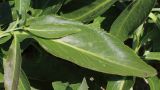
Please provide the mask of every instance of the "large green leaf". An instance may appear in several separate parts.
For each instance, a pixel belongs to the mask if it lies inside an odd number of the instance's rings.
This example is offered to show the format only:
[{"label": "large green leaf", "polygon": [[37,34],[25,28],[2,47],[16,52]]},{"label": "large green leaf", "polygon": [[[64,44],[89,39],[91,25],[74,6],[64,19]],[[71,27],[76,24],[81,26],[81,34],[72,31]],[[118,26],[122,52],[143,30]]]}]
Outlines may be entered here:
[{"label": "large green leaf", "polygon": [[6,53],[6,58],[5,56],[3,61],[4,73],[4,81],[5,89],[8,90],[17,90],[18,86],[19,76],[21,69],[21,51],[18,39],[16,35],[14,35],[14,38],[10,47],[7,54]]},{"label": "large green leaf", "polygon": [[134,31],[135,30],[143,23],[141,22],[144,22],[154,5],[156,0],[133,0],[133,2],[121,13],[111,27],[111,31],[110,32],[121,40],[123,41],[127,39]]},{"label": "large green leaf", "polygon": [[[75,4],[80,4],[79,2],[86,2],[86,3],[85,4],[89,2],[92,2],[88,5],[86,5],[80,8],[69,13],[64,13],[64,14],[63,16],[71,19],[78,20],[83,22],[87,22],[92,20],[98,16],[102,14],[108,9],[117,1],[119,0],[91,0],[87,1],[87,2],[83,0],[81,1],[80,1],[77,3]],[[73,6],[72,8],[74,8]]]},{"label": "large green leaf", "polygon": [[148,83],[150,87],[150,90],[159,90],[160,88],[160,81],[158,77],[156,76],[148,78],[147,79]]},{"label": "large green leaf", "polygon": [[115,80],[115,79],[108,81],[107,87],[106,90],[130,90],[134,84],[134,82],[133,78],[126,77],[119,79]]},{"label": "large green leaf", "polygon": [[109,34],[108,34],[101,30],[93,30],[85,26],[81,26],[82,30],[81,32],[59,39],[53,40],[44,39],[40,38],[35,38],[44,49],[50,53],[58,57],[60,57],[83,67],[91,69],[97,71],[105,73],[116,74],[126,76],[132,76],[145,77],[152,76],[156,75],[156,70],[144,62],[129,48],[116,38]]}]

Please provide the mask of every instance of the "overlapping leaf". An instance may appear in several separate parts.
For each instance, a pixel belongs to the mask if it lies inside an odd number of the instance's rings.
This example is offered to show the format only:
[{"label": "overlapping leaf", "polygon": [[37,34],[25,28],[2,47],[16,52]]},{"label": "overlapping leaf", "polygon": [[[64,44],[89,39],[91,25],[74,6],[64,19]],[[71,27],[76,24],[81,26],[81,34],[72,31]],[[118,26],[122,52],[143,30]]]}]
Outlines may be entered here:
[{"label": "overlapping leaf", "polygon": [[158,77],[156,76],[148,78],[147,79],[148,83],[150,87],[150,90],[159,90],[160,88],[160,81]]},{"label": "overlapping leaf", "polygon": [[18,15],[19,13],[21,20],[22,18],[22,23],[26,20],[26,16],[27,12],[28,11],[30,6],[30,1],[32,0],[15,0],[15,7],[18,12]]},{"label": "overlapping leaf", "polygon": [[134,84],[134,82],[133,78],[125,77],[124,78],[116,79],[118,80],[114,79],[109,81],[108,82],[106,90],[130,90]]},{"label": "overlapping leaf", "polygon": [[81,26],[82,31],[78,33],[64,37],[64,38],[54,40],[50,40],[39,38],[35,38],[44,49],[50,53],[58,57],[60,57],[67,60],[86,68],[105,73],[116,74],[126,76],[132,76],[145,77],[152,76],[156,75],[156,70],[141,60],[131,49],[124,45],[117,39],[111,35],[104,32],[105,31],[99,30],[93,30],[85,26]]},{"label": "overlapping leaf", "polygon": [[49,15],[47,16],[43,16],[38,18],[34,18],[30,20],[29,21],[29,27],[24,28],[27,30],[31,33],[37,36],[45,38],[58,38],[63,37],[67,35],[73,34],[78,32],[82,30],[81,29],[79,25],[81,25],[80,23],[76,22],[69,20],[71,21],[65,21],[67,20],[54,16]]},{"label": "overlapping leaf", "polygon": [[[73,11],[69,13],[65,13],[63,16],[71,19],[78,20],[83,22],[87,22],[92,20],[98,16],[102,14],[108,9],[117,1],[119,0],[89,0],[91,1],[87,1],[87,4],[88,2],[92,2],[88,5],[84,6],[81,8],[77,10]],[[86,1],[82,1],[82,2],[86,2]]]},{"label": "overlapping leaf", "polygon": [[18,90],[31,90],[29,82],[26,75],[25,74],[23,70],[21,70],[20,75],[19,81]]},{"label": "overlapping leaf", "polygon": [[18,86],[19,79],[19,75],[21,70],[21,51],[18,39],[15,34],[14,37],[14,38],[10,47],[6,56],[3,61],[4,73],[4,81],[5,89],[8,90],[17,90]]},{"label": "overlapping leaf", "polygon": [[147,52],[145,55],[145,59],[150,60],[160,60],[160,52]]},{"label": "overlapping leaf", "polygon": [[32,11],[31,9],[32,13],[32,16],[37,16],[48,15],[52,14],[50,15],[56,14],[57,14],[57,13],[61,7],[63,3],[64,0],[40,0],[42,1],[36,0],[32,0],[32,6],[31,4],[32,8]]},{"label": "overlapping leaf", "polygon": [[143,23],[148,16],[156,1],[157,0],[135,0],[121,13],[111,27],[111,28],[110,32],[121,40],[123,41],[127,39],[134,31],[135,30]]},{"label": "overlapping leaf", "polygon": [[10,39],[11,39],[11,35],[9,33],[5,33],[5,34],[0,35],[0,44],[2,44],[6,42]]}]

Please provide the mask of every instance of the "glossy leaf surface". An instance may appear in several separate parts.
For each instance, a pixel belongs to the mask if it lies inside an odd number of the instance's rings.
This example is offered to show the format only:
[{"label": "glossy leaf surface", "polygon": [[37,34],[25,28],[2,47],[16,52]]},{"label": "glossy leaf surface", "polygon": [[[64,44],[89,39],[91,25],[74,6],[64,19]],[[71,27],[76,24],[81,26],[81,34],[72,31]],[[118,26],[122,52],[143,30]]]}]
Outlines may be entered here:
[{"label": "glossy leaf surface", "polygon": [[101,30],[93,30],[89,28],[84,26],[81,32],[59,39],[55,40],[50,40],[38,38],[35,38],[44,49],[50,53],[58,57],[60,57],[67,60],[86,68],[105,73],[116,74],[126,76],[132,76],[145,77],[152,76],[156,75],[156,70],[151,67],[141,60],[131,49],[124,45],[116,38],[108,34]]}]

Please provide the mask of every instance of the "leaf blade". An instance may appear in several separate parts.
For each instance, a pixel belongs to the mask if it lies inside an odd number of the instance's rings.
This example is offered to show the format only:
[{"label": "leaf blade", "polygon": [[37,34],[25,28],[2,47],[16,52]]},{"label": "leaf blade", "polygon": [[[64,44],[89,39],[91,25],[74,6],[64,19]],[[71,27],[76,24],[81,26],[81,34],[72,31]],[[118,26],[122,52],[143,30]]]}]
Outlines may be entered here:
[{"label": "leaf blade", "polygon": [[[145,77],[152,76],[156,74],[156,70],[149,66],[140,59],[132,50],[125,46],[117,39],[111,35],[104,32],[100,30],[92,30],[87,27],[83,27],[82,31],[78,33],[68,36],[65,37],[60,39],[52,40],[43,39],[39,38],[35,38],[44,49],[48,52],[58,57],[60,57],[67,60],[72,62],[83,67],[91,69],[97,71],[105,73],[116,74],[126,76],[132,76]],[[70,53],[67,52],[70,51]]]},{"label": "leaf blade", "polygon": [[[65,15],[61,15],[63,16],[67,18],[68,18],[84,22],[88,22],[92,20],[98,16],[102,14],[108,9],[117,1],[119,0],[97,0],[95,1],[89,5],[86,5],[86,6],[72,12],[64,14]],[[85,14],[80,14],[83,12]]]},{"label": "leaf blade", "polygon": [[14,37],[14,38],[8,52],[8,54],[6,58],[5,57],[3,61],[4,73],[4,79],[5,89],[10,90],[17,90],[18,86],[19,76],[21,68],[21,59],[22,61],[21,55],[20,46],[17,38],[15,34]]},{"label": "leaf blade", "polygon": [[119,39],[123,41],[127,39],[134,31],[135,30],[142,24],[149,14],[154,5],[156,0],[136,0],[132,2],[118,17],[112,25],[111,28],[110,33],[114,35],[119,38]]},{"label": "leaf blade", "polygon": [[160,81],[158,77],[156,76],[148,78],[147,79],[148,83],[150,87],[150,90],[159,90],[160,88]]},{"label": "leaf blade", "polygon": [[133,78],[131,78],[125,77],[120,79],[114,80],[114,78],[112,82],[112,80],[108,81],[107,87],[106,90],[130,90],[133,85],[134,85],[134,81]]}]

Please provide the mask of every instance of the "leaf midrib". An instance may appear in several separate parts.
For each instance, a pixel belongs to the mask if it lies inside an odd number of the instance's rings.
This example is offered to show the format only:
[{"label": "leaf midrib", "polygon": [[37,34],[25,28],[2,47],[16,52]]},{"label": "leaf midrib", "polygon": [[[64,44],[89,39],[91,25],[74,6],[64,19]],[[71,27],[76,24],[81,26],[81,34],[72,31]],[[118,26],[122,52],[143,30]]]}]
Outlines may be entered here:
[{"label": "leaf midrib", "polygon": [[[94,53],[86,51],[80,48],[72,46],[71,45],[58,40],[52,40],[55,42],[65,45],[77,50],[82,52],[85,53],[89,54],[96,57],[101,59],[102,60],[106,61],[110,63],[117,64],[119,66],[121,66],[129,68],[133,70],[139,71],[142,72],[146,72],[144,71],[140,71],[142,70],[130,67],[125,66],[127,65],[122,65],[118,63],[112,61],[108,59],[100,57],[100,56],[94,54]],[[147,74],[149,74],[148,72]],[[142,76],[142,75],[141,74],[141,76]],[[144,75],[143,74],[143,76],[144,76]]]},{"label": "leaf midrib", "polygon": [[[120,23],[119,26],[120,26],[118,30],[118,32],[116,29],[117,33],[113,33],[117,35],[116,36],[120,34],[118,33],[122,32],[120,31],[124,29],[122,29],[123,27],[123,26],[127,21],[129,17],[132,13],[134,10],[135,12],[135,8],[137,8],[138,3],[142,1],[138,0],[137,0],[137,4],[134,6],[132,11],[129,11],[129,12],[124,20],[123,21],[125,22]],[[131,4],[135,2],[133,1],[125,10],[129,7],[130,7]],[[122,13],[123,13],[123,12],[122,11]],[[116,21],[116,23],[117,23],[117,22]]]}]

